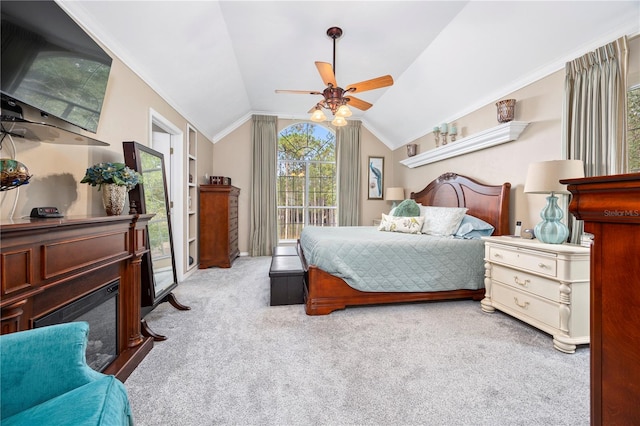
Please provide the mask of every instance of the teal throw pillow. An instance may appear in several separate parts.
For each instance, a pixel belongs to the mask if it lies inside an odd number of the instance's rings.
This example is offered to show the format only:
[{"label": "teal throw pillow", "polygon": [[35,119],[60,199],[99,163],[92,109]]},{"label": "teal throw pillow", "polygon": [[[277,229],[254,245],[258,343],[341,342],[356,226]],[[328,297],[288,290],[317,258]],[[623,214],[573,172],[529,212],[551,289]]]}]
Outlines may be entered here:
[{"label": "teal throw pillow", "polygon": [[411,217],[415,217],[420,216],[420,209],[417,203],[412,199],[406,199],[399,204],[394,211],[392,216]]}]

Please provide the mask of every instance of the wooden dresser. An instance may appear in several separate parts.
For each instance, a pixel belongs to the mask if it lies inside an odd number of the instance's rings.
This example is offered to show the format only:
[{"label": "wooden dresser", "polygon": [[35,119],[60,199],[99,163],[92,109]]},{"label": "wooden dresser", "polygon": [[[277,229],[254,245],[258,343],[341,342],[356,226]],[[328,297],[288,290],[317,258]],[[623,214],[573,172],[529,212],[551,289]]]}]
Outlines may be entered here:
[{"label": "wooden dresser", "polygon": [[238,241],[238,200],[240,189],[229,185],[199,185],[199,268],[204,269],[214,266],[227,268],[231,267],[233,260],[239,256]]},{"label": "wooden dresser", "polygon": [[632,174],[564,180],[573,196],[569,209],[577,218],[585,221],[585,231],[594,235],[591,258],[591,425],[623,425],[638,424],[640,417],[640,173]]}]

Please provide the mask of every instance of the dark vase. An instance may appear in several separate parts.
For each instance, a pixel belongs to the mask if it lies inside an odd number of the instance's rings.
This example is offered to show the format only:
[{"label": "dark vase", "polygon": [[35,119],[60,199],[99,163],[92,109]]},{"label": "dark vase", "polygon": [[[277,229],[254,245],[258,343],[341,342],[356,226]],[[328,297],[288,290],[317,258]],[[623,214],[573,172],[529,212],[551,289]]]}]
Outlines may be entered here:
[{"label": "dark vase", "polygon": [[508,100],[503,100],[496,103],[497,111],[497,121],[500,123],[504,123],[512,121],[514,118],[515,107],[516,101],[515,99],[506,99]]}]

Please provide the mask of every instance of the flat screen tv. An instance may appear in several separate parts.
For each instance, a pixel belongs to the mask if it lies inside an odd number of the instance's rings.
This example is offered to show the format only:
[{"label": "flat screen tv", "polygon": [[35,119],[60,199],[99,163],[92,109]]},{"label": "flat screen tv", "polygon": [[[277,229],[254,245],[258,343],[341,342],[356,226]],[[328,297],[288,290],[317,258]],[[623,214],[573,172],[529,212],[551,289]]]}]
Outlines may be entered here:
[{"label": "flat screen tv", "polygon": [[3,131],[38,140],[44,138],[55,138],[59,129],[83,134],[80,130],[96,133],[106,91],[112,59],[55,1],[1,1],[1,72],[2,118]]}]

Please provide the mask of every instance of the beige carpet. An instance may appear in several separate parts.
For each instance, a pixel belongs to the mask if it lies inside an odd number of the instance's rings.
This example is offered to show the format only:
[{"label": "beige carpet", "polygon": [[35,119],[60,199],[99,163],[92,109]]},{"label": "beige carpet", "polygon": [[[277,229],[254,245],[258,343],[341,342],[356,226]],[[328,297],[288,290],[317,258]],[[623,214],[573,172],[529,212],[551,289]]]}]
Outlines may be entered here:
[{"label": "beige carpet", "polygon": [[302,305],[269,307],[269,257],[238,259],[231,268],[199,270],[174,291],[179,300],[193,309],[185,312],[164,303],[146,317],[153,330],[170,338],[157,344],[126,382],[137,425],[418,425],[589,425],[589,349],[582,345],[573,356],[553,350],[551,337],[502,313],[485,314],[477,301],[442,302],[353,308],[318,317],[306,316]]}]

